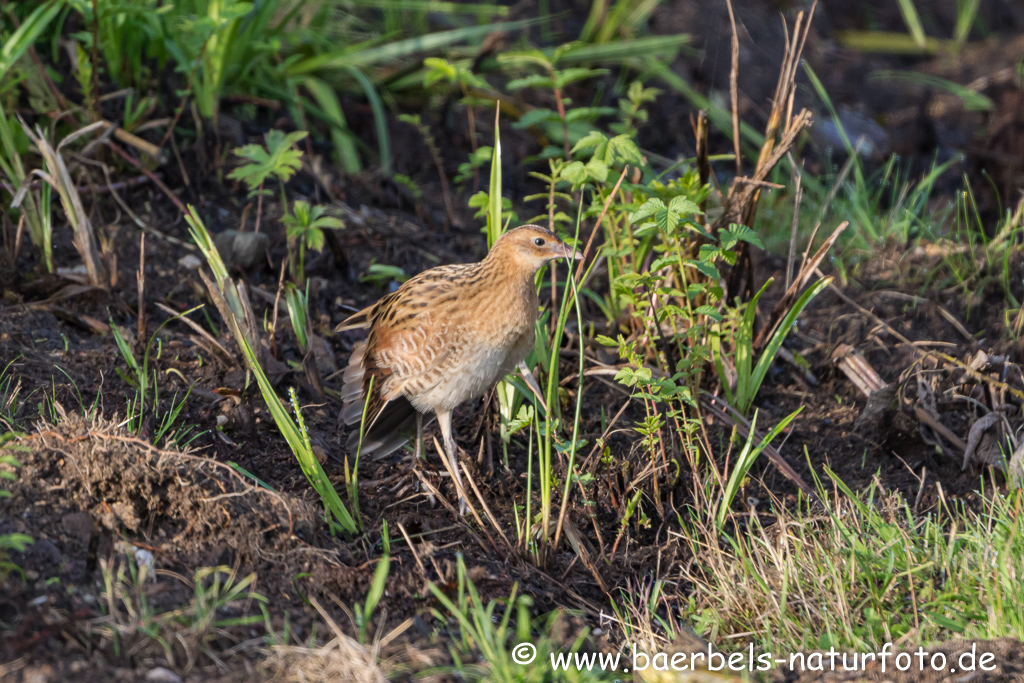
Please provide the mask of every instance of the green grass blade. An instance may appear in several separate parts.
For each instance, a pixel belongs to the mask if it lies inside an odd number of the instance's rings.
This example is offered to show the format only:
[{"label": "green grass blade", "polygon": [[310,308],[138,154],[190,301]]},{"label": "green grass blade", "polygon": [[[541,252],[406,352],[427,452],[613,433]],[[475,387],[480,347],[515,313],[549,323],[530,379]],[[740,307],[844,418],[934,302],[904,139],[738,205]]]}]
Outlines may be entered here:
[{"label": "green grass blade", "polygon": [[[347,532],[353,535],[359,533],[359,524],[349,513],[312,451],[307,435],[301,427],[301,414],[296,402],[295,407],[298,424],[292,419],[259,363],[256,354],[246,339],[237,319],[233,316],[225,322],[231,329],[237,344],[242,351],[247,367],[256,379],[266,404],[279,430],[295,455],[305,476],[321,498],[326,508]],[[222,292],[230,282],[224,265],[203,223],[193,207],[189,207],[189,212],[186,216],[192,237],[201,250],[214,273],[224,273],[225,277],[217,281],[217,285]]]},{"label": "green grass blade", "polygon": [[501,162],[501,148],[499,123],[500,115],[500,107],[497,106],[495,120],[495,137],[492,155],[489,184],[489,203],[487,223],[487,232],[488,248],[491,248],[500,236],[502,229],[502,185]]},{"label": "green grass blade", "polygon": [[335,148],[336,160],[349,173],[360,173],[363,169],[356,145],[354,137],[349,128],[340,103],[335,91],[322,80],[311,76],[301,78],[301,83],[309,92],[323,111],[331,130],[331,138]]},{"label": "green grass blade", "polygon": [[934,75],[916,72],[892,70],[879,70],[870,75],[869,80],[880,80],[889,82],[900,81],[914,84],[933,89],[943,90],[960,99],[967,111],[989,111],[995,108],[994,102],[987,96],[960,84]]},{"label": "green grass blade", "polygon": [[922,48],[926,46],[926,36],[913,0],[897,0],[902,15],[910,33],[914,40],[915,44]]},{"label": "green grass blade", "polygon": [[751,377],[752,386],[755,394],[763,380],[778,351],[797,318],[814,297],[832,282],[831,276],[818,281],[804,292],[793,305],[769,341],[761,355]]},{"label": "green grass blade", "polygon": [[746,306],[742,320],[736,331],[735,338],[735,362],[737,377],[737,384],[735,394],[737,402],[736,408],[744,415],[749,411],[757,392],[760,383],[754,381],[751,369],[753,365],[753,348],[754,326],[756,314],[757,304],[761,296],[774,280],[770,278]]},{"label": "green grass blade", "polygon": [[728,513],[744,479],[758,456],[803,410],[803,405],[795,411],[784,418],[766,435],[756,447],[752,447],[755,431],[757,413],[752,420],[749,433],[743,449],[726,484],[726,488],[721,501],[716,519],[717,528],[721,530],[724,526]]},{"label": "green grass blade", "polygon": [[352,5],[358,7],[368,7],[383,10],[396,10],[412,12],[424,12],[444,14],[448,15],[463,14],[481,16],[507,16],[511,10],[507,6],[479,3],[446,2],[439,0],[349,0]]},{"label": "green grass blade", "polygon": [[495,31],[514,31],[534,23],[531,19],[522,21],[495,23],[479,26],[467,27],[429,34],[397,41],[376,47],[357,50],[342,50],[311,57],[291,65],[288,71],[293,75],[303,75],[322,71],[367,66],[409,57],[415,54],[445,48],[459,42],[483,37]]},{"label": "green grass blade", "polygon": [[670,64],[675,53],[690,41],[689,34],[675,34],[677,35],[654,36],[624,40],[619,40],[609,43],[579,46],[567,51],[558,58],[558,67],[570,64],[587,63],[611,63],[615,64],[634,59],[639,55],[654,59],[665,58]]},{"label": "green grass blade", "polygon": [[36,8],[14,33],[5,41],[0,49],[0,80],[3,80],[7,73],[15,63],[34,43],[65,4],[63,0],[50,0]]},{"label": "green grass blade", "polygon": [[391,170],[390,138],[384,106],[374,83],[361,71],[354,66],[348,68],[349,73],[357,80],[365,93],[373,114],[382,169],[386,175],[390,176]]}]

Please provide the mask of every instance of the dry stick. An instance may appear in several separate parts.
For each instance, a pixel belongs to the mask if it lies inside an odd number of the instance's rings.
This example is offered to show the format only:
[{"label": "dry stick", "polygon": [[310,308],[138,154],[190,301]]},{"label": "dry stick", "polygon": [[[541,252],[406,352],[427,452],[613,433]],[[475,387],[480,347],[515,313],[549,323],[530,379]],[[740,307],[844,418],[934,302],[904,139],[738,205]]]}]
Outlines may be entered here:
[{"label": "dry stick", "polygon": [[145,264],[145,232],[140,236],[140,246],[139,269],[137,273],[138,319],[137,342],[138,348],[144,348],[146,334],[147,330],[147,321],[144,296],[145,290],[145,276],[144,272]]},{"label": "dry stick", "polygon": [[[118,204],[129,216],[141,230],[191,251],[198,250],[195,245],[166,234],[148,225],[126,204],[119,194],[117,187],[124,183],[111,183],[110,170],[106,164],[83,159],[89,163],[98,164],[104,174],[106,187],[87,186],[94,192],[104,190],[110,193]],[[145,176],[139,176],[144,182],[150,180]]]},{"label": "dry stick", "polygon": [[476,510],[472,505],[461,484],[458,476],[448,461],[446,453],[441,447],[435,436],[431,436],[436,450],[458,493],[460,500],[465,501],[466,505],[477,522],[481,530],[486,536],[492,547],[496,552],[497,546]]},{"label": "dry stick", "polygon": [[194,321],[171,308],[161,302],[157,302],[156,305],[159,309],[183,322],[204,339],[211,344],[213,349],[220,351],[223,356],[223,359],[229,363],[233,363],[233,357],[222,344],[218,341],[207,331]]},{"label": "dry stick", "polygon": [[272,355],[277,358],[276,339],[276,333],[280,298],[283,291],[284,276],[287,260],[282,260],[281,268],[276,295],[274,300],[274,304],[270,334],[270,346]]},{"label": "dry stick", "polygon": [[739,47],[737,28],[731,0],[726,1],[731,27],[731,50],[730,85],[734,150],[737,177],[742,175],[742,163],[738,104],[738,69]]},{"label": "dry stick", "polygon": [[170,142],[172,150],[179,168],[179,170],[182,175],[182,181],[187,188],[191,186],[190,178],[185,167],[177,145],[175,140],[172,135]]},{"label": "dry stick", "polygon": [[[721,398],[704,393],[701,397],[701,402],[705,410],[725,423],[734,425],[742,438],[750,438],[751,430],[751,424]],[[765,453],[780,472],[794,483],[813,500],[817,498],[813,490],[770,443],[763,449]],[[760,433],[754,430],[753,437],[757,439],[764,439]]]},{"label": "dry stick", "polygon": [[158,186],[183,214],[187,214],[186,207],[181,201],[156,174],[146,168],[137,160],[129,154],[115,142],[109,140],[105,143],[126,161],[135,167],[147,176],[152,182]]},{"label": "dry stick", "polygon": [[426,578],[426,569],[419,557],[413,544],[404,526],[400,521],[397,524],[399,530],[407,544],[422,575]]},{"label": "dry stick", "polygon": [[[486,502],[467,467],[460,461],[460,466],[485,513],[492,525],[498,533],[509,550],[514,549],[507,537],[501,528]],[[481,440],[480,456],[477,458],[482,457],[483,447],[483,440]]]},{"label": "dry stick", "polygon": [[[920,350],[907,338],[875,314],[862,306],[848,296],[838,287],[834,283],[830,283],[829,288],[843,301],[856,309],[863,315],[873,320],[875,324],[884,328],[898,340],[906,345],[910,346],[914,350],[923,357],[929,354]],[[824,278],[825,276],[820,269],[816,267],[814,271],[819,277]]]},{"label": "dry stick", "polygon": [[[115,190],[125,189],[148,182],[149,178],[143,175],[114,183],[108,183],[105,185],[83,185],[75,186],[75,190],[80,193],[106,193]],[[36,190],[41,188],[45,184],[41,181],[34,181],[23,186],[30,190]],[[9,192],[13,195],[17,193],[19,189],[5,182],[0,182],[0,186]]]},{"label": "dry stick", "polygon": [[[806,109],[794,118],[792,112],[795,89],[796,71],[814,12],[815,2],[805,24],[803,12],[798,13],[794,26],[794,33],[791,41],[786,33],[786,47],[763,143],[756,162],[754,178],[761,181],[796,141],[796,137],[809,122],[810,114]],[[752,296],[754,276],[749,244],[742,243],[737,261],[730,278],[728,288],[730,298],[737,294],[746,271],[745,287],[748,295]],[[730,195],[731,202],[743,202],[736,222],[751,226],[760,200],[760,190],[738,192],[739,183],[734,182]],[[727,211],[719,221],[728,220],[735,211]],[[782,138],[775,144],[781,126]]]},{"label": "dry stick", "polygon": [[14,246],[12,262],[16,264],[18,256],[20,252],[23,240],[24,232],[26,221],[25,213],[22,211],[15,234]]},{"label": "dry stick", "polygon": [[[708,147],[708,117],[706,111],[699,111],[695,120],[691,117],[691,125],[694,130],[696,145],[696,162],[699,174],[701,188],[707,186],[711,175],[711,169],[707,151]],[[706,210],[707,200],[706,197],[699,206],[701,213],[699,219],[703,225],[707,224]],[[721,203],[721,192],[718,197]]]},{"label": "dry stick", "polygon": [[[101,118],[101,106],[98,99],[100,94],[99,73],[99,44],[98,25],[99,19],[98,4],[98,0],[92,0],[93,19],[92,23],[91,70],[91,84],[93,96],[97,98],[95,102],[95,111],[92,113],[97,120]],[[118,74],[119,77],[124,74]]]},{"label": "dry stick", "polygon": [[794,211],[791,229],[791,236],[788,255],[786,271],[786,289],[788,290],[792,281],[799,216],[800,206],[802,198],[802,175],[797,165],[793,160],[791,155],[788,151],[787,154],[794,169],[795,180],[794,203]]},{"label": "dry stick", "polygon": [[172,135],[184,111],[189,95],[193,92],[194,78],[198,68],[198,64],[203,58],[208,42],[208,40],[203,43],[196,61],[197,68],[190,70],[188,83],[180,101],[179,106],[174,117],[166,131],[158,146],[162,149]]},{"label": "dry stick", "polygon": [[594,227],[582,253],[574,278],[578,281],[583,272],[584,266],[595,236],[599,232],[608,209],[624,178],[629,169],[628,164],[624,168],[612,191],[609,195],[603,206],[597,222]]},{"label": "dry stick", "polygon": [[798,293],[806,284],[812,274],[817,273],[822,277],[818,266],[840,235],[849,226],[849,221],[843,221],[825,241],[809,262],[801,270],[782,298],[773,309],[766,323],[762,328],[756,338],[753,345],[755,349],[763,346],[774,332],[786,312],[797,298]]}]

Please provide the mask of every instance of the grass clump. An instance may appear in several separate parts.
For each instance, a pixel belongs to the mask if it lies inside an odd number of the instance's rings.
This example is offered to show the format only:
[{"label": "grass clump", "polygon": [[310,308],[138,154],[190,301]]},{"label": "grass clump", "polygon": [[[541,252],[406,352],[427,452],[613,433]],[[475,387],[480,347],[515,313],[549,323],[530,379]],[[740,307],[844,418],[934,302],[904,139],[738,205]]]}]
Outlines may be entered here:
[{"label": "grass clump", "polygon": [[305,476],[324,503],[332,529],[336,524],[345,534],[356,535],[362,529],[358,515],[354,517],[342,501],[314,453],[294,392],[291,396],[295,419],[291,417],[266,374],[255,349],[261,348],[256,325],[245,292],[229,278],[227,270],[202,221],[193,208],[187,217],[194,240],[199,246],[215,278],[214,283],[204,276],[208,289],[242,353],[246,368],[254,376],[275,423],[296,457]]},{"label": "grass clump", "polygon": [[756,513],[744,516],[720,543],[716,528],[682,520],[683,536],[697,561],[679,577],[694,587],[688,610],[695,627],[713,641],[734,633],[748,634],[756,646],[775,652],[795,652],[809,649],[872,650],[888,642],[911,638],[913,642],[939,642],[953,638],[1024,638],[1024,519],[1021,492],[991,492],[978,499],[976,509],[963,502],[944,503],[935,512],[920,516],[899,493],[884,490],[876,480],[865,492],[855,494],[829,470],[830,485],[819,485],[820,507],[806,501],[797,508],[774,505],[770,517]]}]

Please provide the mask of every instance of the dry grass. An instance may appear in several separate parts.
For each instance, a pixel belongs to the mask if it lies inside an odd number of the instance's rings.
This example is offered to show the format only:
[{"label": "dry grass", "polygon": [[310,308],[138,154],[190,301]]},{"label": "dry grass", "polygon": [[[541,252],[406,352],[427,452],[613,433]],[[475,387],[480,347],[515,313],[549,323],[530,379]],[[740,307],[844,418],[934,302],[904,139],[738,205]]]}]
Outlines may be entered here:
[{"label": "dry grass", "polygon": [[1024,637],[1024,609],[1020,607],[1024,524],[1019,511],[1021,492],[987,495],[976,512],[954,503],[927,515],[917,515],[899,493],[885,490],[877,481],[865,493],[855,494],[834,477],[831,492],[819,487],[820,504],[792,510],[775,503],[771,517],[756,513],[733,516],[734,528],[724,537],[698,521],[682,531],[696,559],[680,575],[682,582],[693,586],[692,622],[698,631],[727,650],[732,637],[738,645],[750,640],[780,652],[831,647],[861,649],[892,642],[937,642],[957,637]]}]

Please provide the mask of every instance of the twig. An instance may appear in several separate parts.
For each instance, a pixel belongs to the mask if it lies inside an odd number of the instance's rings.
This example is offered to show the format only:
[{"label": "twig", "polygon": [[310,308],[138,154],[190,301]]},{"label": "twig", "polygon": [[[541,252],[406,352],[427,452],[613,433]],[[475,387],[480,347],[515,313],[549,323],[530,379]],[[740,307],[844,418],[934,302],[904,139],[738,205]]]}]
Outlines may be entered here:
[{"label": "twig", "polygon": [[737,28],[731,0],[726,1],[731,27],[731,46],[730,87],[734,149],[737,178],[743,174],[742,166],[741,145],[738,104],[738,72],[739,44]]},{"label": "twig", "polygon": [[[724,401],[720,398],[703,392],[700,401],[705,410],[724,422],[735,426],[738,433],[744,438],[749,438],[751,427],[750,423]],[[771,444],[767,444],[763,451],[781,473],[795,484],[813,500],[817,500],[817,496],[813,490]],[[753,435],[755,439],[762,440],[763,436],[755,429]]]},{"label": "twig", "polygon": [[629,169],[628,164],[624,168],[611,193],[610,193],[603,206],[597,222],[593,230],[582,253],[574,278],[578,281],[583,272],[584,266],[595,236],[599,231],[609,207],[623,180]]},{"label": "twig", "polygon": [[841,234],[849,226],[849,221],[843,221],[825,241],[809,262],[805,265],[787,290],[784,296],[773,309],[766,324],[762,328],[756,338],[753,345],[755,349],[760,349],[772,335],[785,314],[796,300],[800,291],[806,284],[813,273],[817,272],[822,277],[818,266],[832,246]]},{"label": "twig", "polygon": [[[696,145],[696,164],[698,169],[701,187],[708,186],[711,175],[711,168],[708,156],[708,117],[707,112],[702,110],[698,113],[695,121],[691,116],[691,124],[694,130]],[[707,197],[700,204],[701,215],[699,219],[701,223],[706,225],[707,219],[706,213]]]},{"label": "twig", "polygon": [[145,232],[140,237],[140,245],[139,268],[137,274],[137,294],[138,316],[137,323],[138,327],[136,344],[139,349],[145,348],[145,340],[147,329],[147,319],[145,309]]},{"label": "twig", "polygon": [[[100,194],[109,192],[112,190],[118,190],[130,188],[147,182],[151,179],[144,175],[113,183],[109,183],[106,185],[84,185],[76,186],[75,189],[80,193]],[[5,182],[0,182],[0,186],[13,195],[20,189]],[[27,184],[27,189],[32,190],[36,190],[42,188],[43,182],[39,181],[34,181]]]},{"label": "twig", "polygon": [[786,273],[786,289],[788,290],[792,282],[796,243],[799,220],[799,214],[802,197],[802,175],[798,167],[793,161],[791,155],[787,153],[794,170],[795,180],[794,203],[794,210],[791,231],[791,236],[788,255]]},{"label": "twig", "polygon": [[461,500],[465,502],[467,506],[480,528],[487,538],[491,545],[492,549],[497,550],[497,545],[494,541],[476,510],[469,501],[461,484],[460,479],[448,461],[445,450],[443,450],[437,440],[436,436],[432,436],[433,442],[442,463],[447,471],[454,485]]},{"label": "twig", "polygon": [[223,360],[230,365],[234,363],[232,355],[207,331],[194,321],[169,307],[161,302],[157,302],[156,305],[159,309],[183,322],[198,334],[205,340],[211,344],[213,349],[219,350],[223,357]]},{"label": "twig", "polygon": [[156,174],[149,170],[116,143],[108,140],[106,144],[127,162],[135,167],[147,176],[152,182],[158,186],[183,214],[187,214],[186,207],[181,201]]},{"label": "twig", "polygon": [[[508,548],[511,551],[513,547],[505,534],[496,520],[475,482],[471,474],[466,466],[460,462],[460,466],[483,509],[485,514]],[[484,442],[481,441],[480,457],[482,454]]]},{"label": "twig", "polygon": [[399,530],[407,544],[422,575],[426,578],[426,570],[404,526],[400,521],[397,524]]}]

